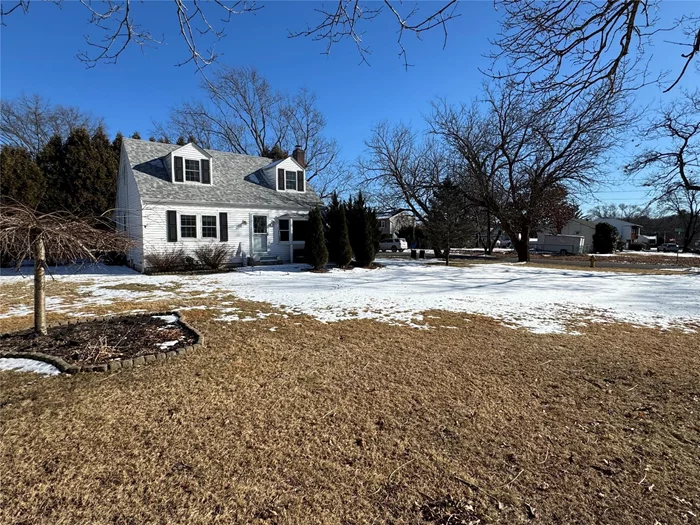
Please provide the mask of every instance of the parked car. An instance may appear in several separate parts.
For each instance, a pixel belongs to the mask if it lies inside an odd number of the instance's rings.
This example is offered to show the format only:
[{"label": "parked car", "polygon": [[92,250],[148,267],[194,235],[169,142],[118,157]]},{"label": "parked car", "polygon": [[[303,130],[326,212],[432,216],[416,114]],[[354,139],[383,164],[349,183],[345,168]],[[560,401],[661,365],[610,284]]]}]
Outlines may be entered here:
[{"label": "parked car", "polygon": [[662,244],[657,247],[657,251],[664,252],[679,252],[679,245],[676,243],[666,243]]},{"label": "parked car", "polygon": [[379,246],[380,251],[385,252],[389,250],[393,252],[402,252],[408,248],[408,244],[405,238],[400,238],[396,239],[385,239],[380,241]]}]

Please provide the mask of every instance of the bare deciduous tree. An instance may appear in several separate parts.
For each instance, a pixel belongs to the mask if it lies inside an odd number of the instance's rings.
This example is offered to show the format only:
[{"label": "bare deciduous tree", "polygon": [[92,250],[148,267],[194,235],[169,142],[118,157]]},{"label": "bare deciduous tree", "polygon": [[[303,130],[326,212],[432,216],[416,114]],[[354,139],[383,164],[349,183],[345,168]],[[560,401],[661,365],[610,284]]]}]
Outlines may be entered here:
[{"label": "bare deciduous tree", "polygon": [[0,217],[0,257],[14,261],[18,267],[27,259],[34,259],[34,329],[37,334],[43,335],[47,334],[45,299],[45,275],[48,261],[60,261],[77,262],[83,260],[97,261],[100,253],[111,252],[126,252],[131,242],[123,235],[113,231],[105,221],[101,221],[102,229],[66,213],[37,214],[33,209],[20,205],[4,205]]},{"label": "bare deciduous tree", "polygon": [[561,187],[569,191],[591,188],[599,175],[602,159],[616,144],[615,132],[628,123],[617,97],[611,98],[605,90],[589,93],[562,113],[557,100],[533,99],[505,84],[497,91],[487,90],[485,108],[474,105],[451,106],[443,102],[436,104],[430,121],[432,132],[443,139],[460,158],[462,177],[460,186],[470,201],[493,213],[513,242],[521,262],[529,260],[529,235],[551,215],[550,207]]},{"label": "bare deciduous tree", "polygon": [[660,199],[659,205],[662,210],[669,211],[675,214],[678,218],[683,227],[683,235],[682,242],[679,243],[683,251],[688,251],[700,233],[700,192],[691,190],[681,185],[677,185],[675,190],[667,191],[665,195]]},{"label": "bare deciduous tree", "polygon": [[645,139],[654,145],[634,158],[625,168],[628,175],[635,175],[651,171],[645,180],[645,185],[656,189],[657,195],[662,195],[668,191],[674,191],[679,183],[689,190],[700,191],[700,89],[693,92],[685,92],[681,100],[663,109],[658,118],[651,123],[644,133]]},{"label": "bare deciduous tree", "polygon": [[496,6],[505,9],[501,32],[494,42],[501,51],[493,55],[497,65],[499,59],[505,59],[508,65],[508,72],[504,74],[493,73],[494,76],[512,78],[542,94],[560,87],[569,99],[592,87],[610,90],[639,87],[649,81],[660,81],[664,77],[661,72],[653,73],[650,79],[645,53],[653,42],[669,31],[683,32],[686,41],[677,43],[681,48],[681,65],[675,70],[672,82],[666,86],[666,91],[673,88],[700,54],[700,17],[690,13],[666,27],[661,27],[657,13],[663,6],[661,0],[610,0],[601,2],[585,0],[498,0]]},{"label": "bare deciduous tree", "polygon": [[308,179],[322,198],[329,196],[332,191],[342,184],[347,172],[338,163],[339,148],[336,142],[324,135],[326,120],[318,108],[316,96],[305,88],[293,95],[286,95],[274,89],[264,77],[254,68],[223,67],[216,70],[202,87],[206,95],[206,100],[187,103],[172,109],[168,123],[156,125],[158,136],[194,136],[202,147],[250,155],[269,156],[275,147],[284,152],[291,152],[297,144],[304,148]]},{"label": "bare deciduous tree", "polygon": [[366,22],[370,22],[386,13],[395,20],[397,27],[397,44],[400,50],[399,57],[404,61],[404,67],[409,68],[406,50],[403,44],[404,34],[411,33],[417,36],[437,28],[443,31],[444,37],[443,47],[446,46],[448,34],[447,23],[460,15],[456,13],[457,0],[442,1],[425,13],[421,13],[418,4],[406,7],[400,2],[385,0],[381,3],[360,2],[356,0],[338,0],[328,8],[323,6],[314,10],[320,17],[319,22],[309,26],[303,31],[291,33],[291,37],[310,37],[314,40],[324,42],[326,46],[324,54],[330,54],[333,47],[341,41],[350,40],[354,43],[361,59],[361,63],[368,63],[368,55],[372,53],[364,40]]},{"label": "bare deciduous tree", "polygon": [[73,129],[86,128],[90,134],[94,133],[100,126],[104,126],[103,120],[72,106],[52,105],[50,101],[37,94],[29,95],[22,94],[18,98],[10,100],[1,100],[0,105],[0,143],[26,149],[34,158],[53,135],[59,135],[65,140]]},{"label": "bare deciduous tree", "polygon": [[[447,41],[447,22],[458,16],[455,12],[457,0],[444,0],[424,14],[418,6],[406,7],[400,2],[384,0],[382,5],[362,4],[356,0],[338,0],[334,9],[319,8],[314,10],[321,15],[321,21],[315,25],[308,26],[305,30],[291,33],[289,37],[306,36],[327,42],[326,52],[329,53],[332,46],[342,40],[349,39],[354,41],[364,63],[370,50],[363,42],[363,23],[372,20],[385,12],[393,18],[397,28],[397,40],[401,55],[407,68],[406,52],[402,44],[404,32],[419,36],[434,29],[442,29]],[[135,46],[142,48],[157,46],[165,41],[165,35],[156,36],[143,24],[142,17],[138,12],[141,3],[133,0],[78,0],[89,16],[88,22],[93,28],[93,34],[85,37],[87,49],[78,53],[78,58],[90,68],[102,63],[115,63],[127,48]],[[253,0],[170,0],[175,6],[173,23],[187,51],[178,65],[192,64],[200,72],[217,60],[216,43],[226,36],[226,26],[234,16],[253,13],[263,8]],[[29,13],[31,0],[8,0],[0,4],[0,17],[4,26],[6,17],[16,12]],[[49,0],[60,7],[64,0]]]}]

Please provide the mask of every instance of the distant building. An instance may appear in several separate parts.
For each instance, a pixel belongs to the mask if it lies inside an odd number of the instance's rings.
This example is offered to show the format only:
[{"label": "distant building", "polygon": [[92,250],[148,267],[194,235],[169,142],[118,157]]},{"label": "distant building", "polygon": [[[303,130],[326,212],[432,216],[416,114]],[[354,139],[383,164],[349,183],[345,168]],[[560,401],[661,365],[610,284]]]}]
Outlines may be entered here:
[{"label": "distant building", "polygon": [[564,235],[579,235],[584,237],[584,242],[583,253],[589,253],[593,251],[593,235],[595,231],[596,222],[583,219],[573,218],[564,227],[560,233]]},{"label": "distant building", "polygon": [[641,226],[624,220],[613,218],[601,218],[596,221],[597,223],[604,222],[609,224],[616,228],[620,236],[621,240],[628,244],[631,242],[638,242],[641,232]]},{"label": "distant building", "polygon": [[391,210],[393,211],[378,212],[377,217],[382,236],[389,236],[393,237],[398,236],[399,229],[406,227],[411,227],[415,226],[415,218],[410,212],[403,210]]}]

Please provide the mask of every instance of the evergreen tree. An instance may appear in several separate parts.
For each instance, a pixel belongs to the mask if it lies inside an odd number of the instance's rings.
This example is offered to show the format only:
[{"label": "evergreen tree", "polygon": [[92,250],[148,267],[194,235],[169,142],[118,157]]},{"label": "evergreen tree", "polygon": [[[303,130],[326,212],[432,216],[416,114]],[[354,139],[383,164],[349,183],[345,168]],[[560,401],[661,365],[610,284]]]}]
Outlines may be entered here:
[{"label": "evergreen tree", "polygon": [[141,136],[139,132],[137,131],[135,131],[132,135],[132,137],[130,138],[134,139],[141,140]]},{"label": "evergreen tree", "polygon": [[33,160],[29,152],[21,147],[3,146],[0,152],[0,172],[1,176],[0,193],[0,202],[7,205],[19,203],[36,210],[46,191],[46,180],[40,168]]},{"label": "evergreen tree", "polygon": [[190,134],[187,139],[187,143],[191,143],[195,144],[197,143],[196,138],[192,135]]},{"label": "evergreen tree", "polygon": [[85,190],[90,196],[90,207],[85,206],[85,211],[91,216],[101,215],[114,208],[116,197],[117,176],[119,164],[119,155],[114,150],[107,136],[102,128],[98,127],[91,138],[92,149],[95,155],[91,180],[84,186]]},{"label": "evergreen tree", "polygon": [[156,142],[156,140],[154,136],[152,136],[147,139],[151,142]]},{"label": "evergreen tree", "polygon": [[288,152],[284,151],[279,144],[276,144],[272,147],[264,146],[261,153],[261,156],[269,158],[275,161],[279,160],[283,160],[289,157]]},{"label": "evergreen tree", "polygon": [[184,137],[183,136],[179,136],[176,142],[177,145],[182,146],[186,145],[186,142]]},{"label": "evergreen tree", "polygon": [[350,243],[345,207],[339,200],[336,192],[333,192],[328,213],[329,233],[328,245],[329,251],[329,259],[340,267],[345,269],[352,259],[352,249]]},{"label": "evergreen tree", "polygon": [[319,270],[323,269],[328,261],[328,251],[326,247],[323,223],[319,207],[317,206],[309,211],[308,233],[305,245],[305,254],[306,262],[312,266],[315,270]]},{"label": "evergreen tree", "polygon": [[593,251],[596,253],[603,253],[605,254],[614,252],[619,238],[618,230],[609,223],[602,222],[596,224],[595,231],[593,238]]},{"label": "evergreen tree", "polygon": [[120,158],[121,152],[121,147],[123,139],[123,136],[121,132],[118,132],[115,137],[115,138],[112,143],[112,148],[118,160]]},{"label": "evergreen tree", "polygon": [[426,228],[428,236],[432,244],[441,248],[445,256],[446,265],[449,265],[449,257],[451,248],[465,245],[471,236],[476,230],[472,216],[470,207],[463,197],[460,191],[450,179],[446,179],[439,186],[430,202],[430,208],[426,218]]},{"label": "evergreen tree", "polygon": [[375,210],[370,210],[366,204],[361,190],[354,201],[351,199],[348,200],[348,221],[350,242],[357,266],[365,267],[371,265],[375,258],[378,249],[378,245],[380,234]]},{"label": "evergreen tree", "polygon": [[37,156],[36,162],[43,174],[46,182],[46,191],[45,196],[40,205],[40,212],[60,211],[65,209],[65,204],[64,200],[66,192],[65,183],[66,176],[65,171],[64,145],[63,140],[60,135],[54,135],[44,146],[39,152]]}]

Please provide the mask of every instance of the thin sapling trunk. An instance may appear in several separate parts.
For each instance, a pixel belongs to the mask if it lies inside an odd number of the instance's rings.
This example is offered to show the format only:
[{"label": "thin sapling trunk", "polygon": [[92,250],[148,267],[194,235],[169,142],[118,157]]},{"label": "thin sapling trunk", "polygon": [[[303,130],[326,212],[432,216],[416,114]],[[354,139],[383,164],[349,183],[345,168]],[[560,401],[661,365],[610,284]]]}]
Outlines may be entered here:
[{"label": "thin sapling trunk", "polygon": [[34,329],[36,334],[41,335],[47,335],[46,311],[45,306],[45,272],[46,260],[44,242],[41,234],[36,234],[34,243]]}]

